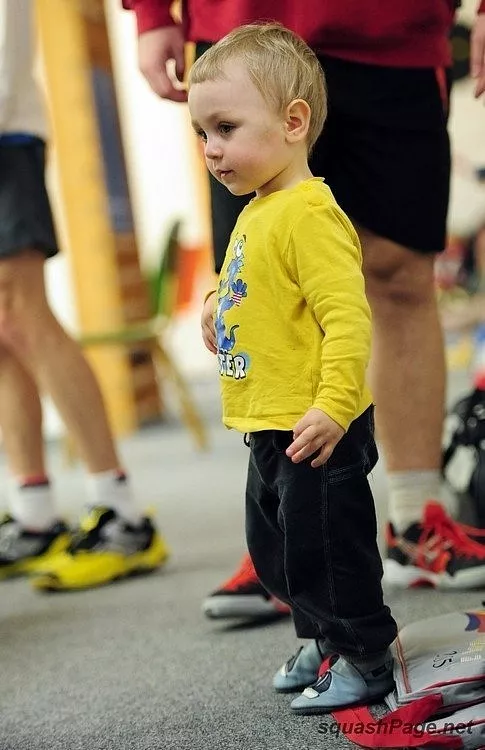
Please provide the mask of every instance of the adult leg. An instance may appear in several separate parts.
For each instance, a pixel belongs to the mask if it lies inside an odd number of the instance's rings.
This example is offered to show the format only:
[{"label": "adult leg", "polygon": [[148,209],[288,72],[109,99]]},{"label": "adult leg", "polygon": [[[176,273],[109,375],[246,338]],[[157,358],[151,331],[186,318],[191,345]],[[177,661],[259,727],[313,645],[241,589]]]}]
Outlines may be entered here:
[{"label": "adult leg", "polygon": [[42,432],[42,411],[38,392],[35,383],[18,361],[5,348],[0,348],[0,424],[7,461],[11,475],[8,500],[9,514],[0,519],[0,579],[34,571],[37,565],[48,563],[69,544],[70,537],[64,524],[60,521],[45,468]]},{"label": "adult leg", "polygon": [[413,485],[421,481],[430,485],[422,492],[416,493],[414,505],[410,497],[407,507],[395,521],[401,521],[404,528],[421,517],[424,501],[438,496],[441,461],[441,440],[444,411],[445,387],[445,365],[443,337],[439,320],[434,283],[434,254],[419,254],[360,228],[360,235],[363,247],[366,288],[373,315],[373,349],[370,372],[372,390],[377,404],[376,416],[379,439],[383,447],[388,471],[392,474],[403,472],[414,472]]},{"label": "adult leg", "polygon": [[27,250],[14,257],[0,261],[0,341],[22,364],[35,380],[41,390],[49,393],[79,448],[80,453],[90,472],[96,473],[118,468],[120,463],[114,445],[99,387],[90,368],[77,343],[67,335],[54,316],[47,301],[44,280],[44,257],[34,250]]},{"label": "adult leg", "polygon": [[386,580],[391,584],[408,585],[423,581],[444,588],[466,588],[485,586],[485,550],[470,541],[464,532],[449,519],[436,501],[440,496],[442,450],[441,445],[445,395],[445,366],[443,336],[439,320],[433,273],[434,255],[414,252],[361,229],[367,292],[373,315],[373,353],[370,371],[372,389],[375,397],[378,432],[386,460],[390,489],[389,503],[388,554],[385,563]]},{"label": "adult leg", "polygon": [[324,59],[330,98],[333,102],[323,140],[316,145],[314,159],[324,168],[337,199],[359,228],[363,249],[367,292],[373,313],[374,343],[371,377],[374,390],[379,438],[382,442],[389,471],[393,474],[414,472],[408,484],[422,485],[420,501],[408,503],[409,511],[392,509],[395,523],[402,528],[419,519],[424,502],[439,492],[439,470],[441,459],[441,435],[444,406],[445,370],[443,343],[435,297],[433,271],[435,254],[444,248],[449,185],[449,141],[446,129],[447,105],[442,76],[433,70],[388,68],[384,66],[368,66],[332,59]]},{"label": "adult leg", "polygon": [[36,387],[49,394],[76,442],[90,474],[93,487],[93,501],[114,505],[130,520],[137,521],[140,516],[128,487],[117,485],[115,478],[122,475],[98,384],[78,345],[67,335],[54,316],[47,301],[44,280],[44,256],[36,250],[27,250],[0,260],[0,341],[10,356],[5,362],[5,402],[10,396],[15,400],[24,402],[24,410],[30,409],[36,419],[31,436],[31,445],[19,445],[18,440],[25,440],[26,425],[16,424],[12,408],[7,406],[6,443],[15,464],[25,462],[21,476],[33,476],[25,471],[32,460],[32,448],[38,453],[35,462],[39,471],[33,474],[46,476],[40,465],[43,460],[39,445],[40,415],[39,396],[34,392]]},{"label": "adult leg", "polygon": [[[40,580],[39,585],[48,587],[77,588],[102,583],[136,570],[153,568],[165,559],[167,553],[162,540],[158,538],[149,520],[143,519],[135,504],[130,488],[120,468],[99,387],[79,347],[64,331],[51,311],[46,298],[43,270],[44,258],[38,251],[28,250],[0,262],[0,342],[36,380],[38,387],[50,395],[71,433],[78,443],[81,455],[86,461],[94,488],[93,502],[106,506],[106,510],[95,511],[90,531],[96,530],[87,547],[87,538],[83,543],[83,556],[67,555],[61,567]],[[110,540],[104,538],[103,526],[116,521],[120,531],[120,539],[115,544],[117,552],[113,553]],[[127,529],[133,529],[133,542],[126,543]],[[86,551],[92,549],[92,560],[86,561]],[[119,552],[122,538],[127,552]]]},{"label": "adult leg", "polygon": [[388,558],[385,563],[386,579],[403,586],[423,581],[444,586],[480,585],[484,581],[483,555],[454,527],[440,503],[441,432],[444,409],[444,355],[433,285],[433,256],[444,248],[449,184],[449,141],[446,129],[447,105],[442,76],[432,69],[401,69],[362,65],[330,58],[324,60],[331,107],[325,130],[314,151],[315,170],[325,175],[339,203],[360,229],[364,253],[364,268],[374,324],[374,350],[371,376],[376,404],[376,417],[389,473],[389,497]]},{"label": "adult leg", "polygon": [[[44,182],[44,144],[38,138],[30,138],[27,143],[0,147],[0,346],[24,368],[16,382],[14,366],[6,360],[4,399],[8,397],[8,389],[12,389],[12,399],[19,401],[25,396],[25,408],[32,410],[38,439],[40,428],[40,403],[31,381],[40,389],[49,393],[77,442],[90,472],[93,511],[67,554],[57,556],[51,565],[57,569],[39,586],[61,588],[80,588],[107,582],[134,571],[156,567],[167,555],[163,542],[156,533],[150,520],[142,517],[135,504],[129,483],[120,468],[98,385],[77,344],[66,334],[53,315],[47,302],[43,276],[45,258],[56,254],[56,244],[49,203]],[[15,559],[19,572],[27,572],[24,564],[31,551],[24,552],[30,533],[29,518],[24,518],[6,533],[6,560]],[[23,448],[34,450],[35,436],[31,445],[22,444],[21,434],[26,432],[24,417],[17,423],[9,411],[6,444],[10,447],[13,465],[17,466],[21,460],[19,456]],[[41,450],[37,444],[36,465],[41,464]],[[22,508],[18,507],[15,515],[22,516]],[[31,458],[22,459],[27,466]]]},{"label": "adult leg", "polygon": [[42,411],[38,392],[34,381],[18,361],[5,348],[0,348],[0,424],[5,452],[11,476],[9,491],[9,514],[0,519],[0,578],[33,572],[37,566],[47,564],[66,548],[70,540],[66,526],[60,521],[45,467],[42,431]]},{"label": "adult leg", "polygon": [[35,381],[15,357],[5,348],[0,348],[0,424],[6,457],[10,473],[15,477],[22,478],[46,475],[43,438],[42,437],[42,406]]},{"label": "adult leg", "polygon": [[4,348],[0,348],[0,424],[6,457],[11,477],[9,492],[9,508],[13,518],[25,528],[37,531],[46,531],[59,519],[45,466],[44,449],[42,430],[42,408],[36,384],[20,362]]},{"label": "adult leg", "polygon": [[[102,502],[115,507],[130,521],[137,522],[140,516],[128,487],[116,483],[116,477],[123,474],[115,448],[99,386],[79,346],[62,328],[53,314],[47,301],[44,280],[44,256],[35,250],[27,250],[0,261],[0,342],[32,377],[40,390],[49,394],[75,441],[91,475],[94,502]],[[15,441],[16,428],[7,440]],[[15,382],[11,381],[11,386],[16,389]],[[32,403],[32,383],[30,393]]]}]

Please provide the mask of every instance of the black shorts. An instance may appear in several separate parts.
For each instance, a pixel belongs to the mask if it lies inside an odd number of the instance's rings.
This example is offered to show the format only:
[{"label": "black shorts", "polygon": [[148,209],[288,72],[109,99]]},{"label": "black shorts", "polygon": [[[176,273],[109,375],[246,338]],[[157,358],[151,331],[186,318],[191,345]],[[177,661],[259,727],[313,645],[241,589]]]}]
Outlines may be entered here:
[{"label": "black shorts", "polygon": [[[446,70],[399,68],[369,65],[319,56],[327,78],[329,113],[322,134],[315,146],[310,161],[313,174],[325,178],[340,205],[354,222],[378,235],[421,253],[435,253],[444,250],[450,179],[450,151],[447,124],[450,77]],[[231,231],[238,215],[251,196],[235,197],[223,186],[211,177],[212,222],[216,271],[221,267]],[[201,55],[208,45],[198,45],[197,53]]]},{"label": "black shorts", "polygon": [[44,174],[45,162],[45,143],[38,138],[31,142],[17,145],[4,145],[0,143],[0,258],[12,257],[27,249],[38,249],[46,258],[54,256],[58,250],[50,205],[46,190]]}]

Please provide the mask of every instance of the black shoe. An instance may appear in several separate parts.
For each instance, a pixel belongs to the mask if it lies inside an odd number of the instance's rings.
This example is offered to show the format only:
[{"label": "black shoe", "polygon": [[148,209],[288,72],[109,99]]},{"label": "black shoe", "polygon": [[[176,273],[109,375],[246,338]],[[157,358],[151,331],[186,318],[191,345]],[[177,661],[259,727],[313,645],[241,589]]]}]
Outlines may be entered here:
[{"label": "black shoe", "polygon": [[391,525],[388,526],[387,539],[387,558],[384,562],[384,581],[391,585],[403,587],[414,587],[425,585],[443,589],[463,590],[485,586],[485,547],[469,536],[462,525],[457,523],[447,515],[443,507],[438,502],[429,502],[425,508],[422,522],[413,524],[401,535],[397,534]]}]

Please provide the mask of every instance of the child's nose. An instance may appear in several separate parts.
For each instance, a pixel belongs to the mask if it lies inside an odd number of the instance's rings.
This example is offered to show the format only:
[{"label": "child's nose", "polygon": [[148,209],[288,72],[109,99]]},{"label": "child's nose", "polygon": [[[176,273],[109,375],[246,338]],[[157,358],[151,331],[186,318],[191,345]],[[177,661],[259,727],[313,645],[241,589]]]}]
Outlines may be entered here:
[{"label": "child's nose", "polygon": [[205,148],[205,154],[207,158],[212,159],[217,158],[221,156],[221,151],[220,147],[216,141],[212,139],[208,139]]}]

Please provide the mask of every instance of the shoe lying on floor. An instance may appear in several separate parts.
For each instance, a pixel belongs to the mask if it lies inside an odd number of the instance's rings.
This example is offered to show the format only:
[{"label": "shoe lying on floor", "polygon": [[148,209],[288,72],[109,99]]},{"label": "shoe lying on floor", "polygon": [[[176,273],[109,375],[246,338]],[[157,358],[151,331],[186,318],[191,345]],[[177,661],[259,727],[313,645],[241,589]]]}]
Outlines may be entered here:
[{"label": "shoe lying on floor", "polygon": [[393,661],[391,656],[382,666],[363,674],[344,658],[334,654],[321,665],[319,676],[316,682],[304,690],[302,694],[293,700],[291,704],[292,711],[299,714],[323,714],[339,708],[377,702],[383,699],[394,688],[393,667]]},{"label": "shoe lying on floor", "polygon": [[0,580],[10,577],[34,573],[39,567],[48,563],[67,548],[71,540],[71,536],[64,523],[58,522],[46,531],[31,531],[25,529],[7,513],[0,521]]},{"label": "shoe lying on floor", "polygon": [[425,508],[422,522],[413,524],[401,535],[397,534],[391,524],[387,528],[387,558],[384,562],[384,581],[391,585],[403,587],[414,587],[422,585],[430,585],[440,589],[463,590],[485,586],[485,545],[478,542],[479,533],[475,538],[471,533],[475,530],[457,523],[447,515],[444,509],[439,503],[429,502]]},{"label": "shoe lying on floor", "polygon": [[205,599],[202,605],[202,609],[205,615],[211,619],[240,618],[256,619],[289,615],[292,611],[286,604],[271,596],[262,585],[258,578],[249,554],[246,554],[237,572],[218,589]]},{"label": "shoe lying on floor", "polygon": [[277,671],[273,678],[273,688],[278,692],[284,693],[297,692],[312,684],[317,680],[319,671],[323,661],[330,655],[329,651],[314,639],[302,647]]},{"label": "shoe lying on floor", "polygon": [[79,590],[107,584],[131,575],[151,572],[165,562],[168,556],[168,550],[163,539],[156,530],[149,518],[143,518],[139,526],[133,526],[124,521],[114,510],[108,508],[94,507],[83,520],[68,549],[35,573],[32,582],[34,588],[42,590]]}]

